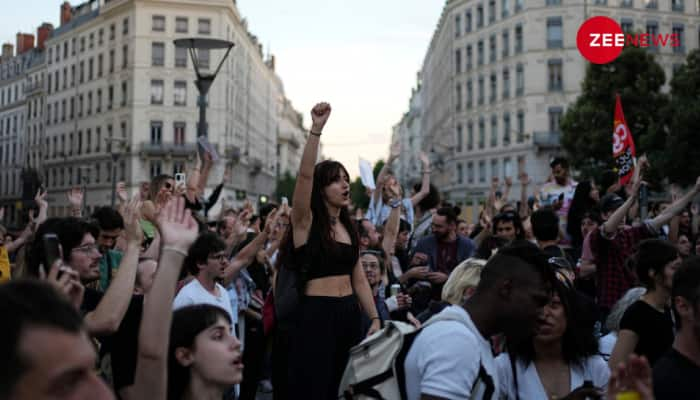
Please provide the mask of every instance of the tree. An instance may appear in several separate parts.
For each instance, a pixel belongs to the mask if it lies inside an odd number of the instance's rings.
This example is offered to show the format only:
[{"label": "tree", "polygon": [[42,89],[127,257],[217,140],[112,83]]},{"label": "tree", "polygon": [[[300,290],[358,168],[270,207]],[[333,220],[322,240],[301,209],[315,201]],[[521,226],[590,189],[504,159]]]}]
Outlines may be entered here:
[{"label": "tree", "polygon": [[664,129],[666,118],[664,112],[669,102],[668,96],[660,91],[665,81],[665,75],[661,66],[654,60],[654,56],[645,49],[630,46],[625,48],[619,57],[611,63],[602,65],[589,64],[582,85],[582,93],[566,112],[561,121],[562,145],[568,154],[572,166],[587,176],[598,178],[603,171],[614,167],[612,155],[612,138],[615,98],[616,93],[620,94],[626,120],[634,138],[638,155],[646,152],[657,173],[665,138]]},{"label": "tree", "polygon": [[282,177],[277,179],[277,186],[275,194],[276,199],[281,202],[281,197],[287,197],[290,205],[291,206],[292,199],[294,190],[296,183],[296,179],[288,170]]},{"label": "tree", "polygon": [[662,148],[664,152],[663,163],[664,174],[674,183],[691,184],[695,182],[695,178],[700,167],[700,50],[697,49],[688,54],[686,62],[674,75],[670,82],[671,90],[671,99],[667,112],[670,118],[669,125],[669,132],[665,144]]},{"label": "tree", "polygon": [[385,161],[383,159],[379,159],[381,160],[376,161],[373,167],[373,174],[376,182],[376,180],[381,170],[384,166],[385,165]]},{"label": "tree", "polygon": [[356,208],[359,208],[364,210],[369,207],[370,198],[367,196],[365,187],[362,182],[360,177],[358,177],[351,183],[350,188],[351,199]]}]

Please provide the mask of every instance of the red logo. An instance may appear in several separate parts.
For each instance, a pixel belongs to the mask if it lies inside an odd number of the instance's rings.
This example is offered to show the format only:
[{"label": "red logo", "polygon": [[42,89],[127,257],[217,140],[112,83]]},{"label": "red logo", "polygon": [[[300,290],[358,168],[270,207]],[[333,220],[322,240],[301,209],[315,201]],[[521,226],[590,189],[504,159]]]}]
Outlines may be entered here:
[{"label": "red logo", "polygon": [[625,46],[647,47],[654,46],[663,46],[678,47],[682,45],[679,34],[652,34],[648,33],[640,34],[624,34],[618,22],[610,18],[602,16],[597,16],[589,19],[584,22],[579,29],[577,35],[577,46],[582,56],[592,63],[597,64],[605,64],[614,61],[620,54]]}]

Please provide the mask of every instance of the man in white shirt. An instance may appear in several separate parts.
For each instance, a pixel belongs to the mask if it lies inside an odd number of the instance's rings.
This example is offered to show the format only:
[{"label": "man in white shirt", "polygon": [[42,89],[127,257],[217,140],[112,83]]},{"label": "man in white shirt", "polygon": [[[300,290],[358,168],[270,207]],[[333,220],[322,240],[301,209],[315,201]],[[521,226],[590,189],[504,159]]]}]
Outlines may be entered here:
[{"label": "man in white shirt", "polygon": [[225,251],[226,246],[222,239],[214,233],[208,232],[200,235],[190,248],[184,262],[185,267],[195,278],[182,288],[175,298],[173,308],[175,309],[194,304],[209,304],[220,307],[230,314],[232,322],[238,319],[234,315],[228,293],[224,287],[216,281],[222,278],[229,262]]},{"label": "man in white shirt", "polygon": [[451,306],[444,310],[442,316],[449,320],[436,322],[424,328],[417,336],[405,360],[406,387],[409,400],[453,400],[474,399],[495,400],[499,399],[496,367],[488,338],[502,332],[511,340],[523,340],[533,335],[538,316],[550,299],[551,282],[555,279],[544,255],[535,245],[524,241],[518,241],[499,251],[485,266],[475,293],[461,306]]}]

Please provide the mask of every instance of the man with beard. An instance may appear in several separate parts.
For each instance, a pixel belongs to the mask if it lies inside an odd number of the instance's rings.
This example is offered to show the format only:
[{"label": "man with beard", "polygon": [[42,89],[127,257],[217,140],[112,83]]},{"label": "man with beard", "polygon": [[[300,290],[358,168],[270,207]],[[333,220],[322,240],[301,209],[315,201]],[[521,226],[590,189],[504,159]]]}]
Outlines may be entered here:
[{"label": "man with beard", "polygon": [[94,211],[92,217],[96,222],[99,228],[99,232],[96,241],[102,257],[99,262],[100,270],[100,289],[104,291],[112,280],[122,258],[122,252],[115,249],[118,239],[121,235],[124,228],[124,222],[122,217],[119,212],[109,207],[100,207]]},{"label": "man with beard", "polygon": [[534,332],[538,317],[550,298],[550,290],[554,277],[545,257],[537,247],[530,243],[519,241],[503,249],[488,261],[483,270],[480,281],[473,295],[462,305],[455,305],[448,307],[438,315],[447,320],[438,321],[424,328],[417,336],[407,356],[405,363],[407,396],[409,400],[463,399],[471,398],[489,400],[499,398],[499,384],[492,350],[488,338],[499,333],[505,333],[510,341],[528,340]]},{"label": "man with beard", "polygon": [[[551,206],[559,217],[559,224],[561,232],[566,232],[566,225],[568,217],[568,212],[576,190],[577,182],[570,178],[568,161],[562,157],[555,157],[550,164],[553,179],[542,186],[540,197],[542,200],[542,206]],[[566,239],[559,243],[565,247],[570,247],[569,241]]]},{"label": "man with beard", "polygon": [[672,295],[671,300],[675,317],[677,333],[671,350],[658,360],[654,367],[653,379],[654,385],[654,393],[657,400],[676,399],[700,399],[700,386],[696,381],[700,374],[700,258],[695,257],[685,260],[673,276]]}]

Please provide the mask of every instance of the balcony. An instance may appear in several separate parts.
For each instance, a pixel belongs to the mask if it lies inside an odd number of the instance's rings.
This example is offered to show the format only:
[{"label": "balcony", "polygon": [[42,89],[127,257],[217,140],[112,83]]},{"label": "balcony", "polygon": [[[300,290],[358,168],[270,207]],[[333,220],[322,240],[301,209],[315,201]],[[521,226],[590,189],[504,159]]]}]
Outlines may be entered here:
[{"label": "balcony", "polygon": [[561,145],[561,132],[534,132],[534,145],[540,150],[544,150],[559,149]]},{"label": "balcony", "polygon": [[141,142],[140,155],[143,159],[148,156],[163,157],[186,157],[193,156],[197,150],[196,144],[192,143],[176,144],[173,142],[163,142],[159,144],[155,144],[150,142]]},{"label": "balcony", "polygon": [[39,92],[43,91],[43,81],[38,81],[40,82],[25,84],[24,93],[26,96],[30,96]]}]

